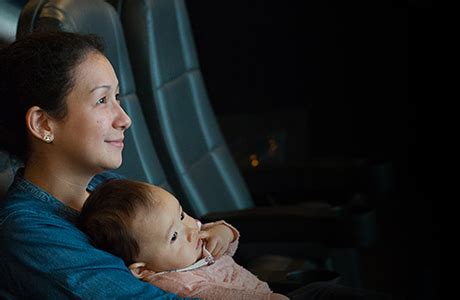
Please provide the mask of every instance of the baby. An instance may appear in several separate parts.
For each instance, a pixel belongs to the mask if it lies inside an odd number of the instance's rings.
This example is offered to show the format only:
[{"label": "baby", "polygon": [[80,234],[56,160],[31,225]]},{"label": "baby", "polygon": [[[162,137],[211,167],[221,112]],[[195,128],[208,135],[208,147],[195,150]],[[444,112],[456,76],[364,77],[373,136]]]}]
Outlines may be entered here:
[{"label": "baby", "polygon": [[237,248],[239,233],[234,227],[222,221],[201,225],[200,222],[186,214],[175,197],[163,189],[146,183],[121,179],[114,179],[101,184],[89,197],[82,209],[79,222],[80,228],[88,234],[95,246],[122,258],[133,274],[137,277],[167,291],[175,293],[182,297],[193,297],[207,299],[288,299],[286,296],[272,292],[267,284],[236,263],[232,257]]}]

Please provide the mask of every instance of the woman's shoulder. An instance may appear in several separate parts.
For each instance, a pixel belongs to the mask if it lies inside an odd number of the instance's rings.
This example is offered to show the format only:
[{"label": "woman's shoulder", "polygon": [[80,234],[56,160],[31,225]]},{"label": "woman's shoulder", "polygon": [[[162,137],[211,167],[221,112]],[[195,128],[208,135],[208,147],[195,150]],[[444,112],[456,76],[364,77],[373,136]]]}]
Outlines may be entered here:
[{"label": "woman's shoulder", "polygon": [[[77,215],[77,212],[67,207],[62,203],[50,195],[38,188],[26,182],[21,182],[12,187],[0,205],[0,226],[4,226],[9,223],[16,223],[22,226],[27,226],[27,223],[32,223],[36,220],[41,223],[45,222],[44,219],[57,220],[65,220],[69,221]],[[27,222],[26,224],[22,224],[21,222]]]},{"label": "woman's shoulder", "polygon": [[39,232],[44,233],[50,228],[68,228],[72,230],[75,228],[74,221],[79,213],[68,207],[50,195],[42,191],[38,188],[26,182],[19,182],[10,189],[7,195],[0,205],[0,232],[8,236],[23,232]]},{"label": "woman's shoulder", "polygon": [[63,208],[42,201],[38,201],[32,197],[18,194],[7,198],[4,204],[0,209],[0,231],[9,235],[14,233],[39,231],[40,232],[45,233],[48,228],[56,227],[74,229],[75,227],[73,224],[72,220],[74,213],[72,212],[63,210]]}]

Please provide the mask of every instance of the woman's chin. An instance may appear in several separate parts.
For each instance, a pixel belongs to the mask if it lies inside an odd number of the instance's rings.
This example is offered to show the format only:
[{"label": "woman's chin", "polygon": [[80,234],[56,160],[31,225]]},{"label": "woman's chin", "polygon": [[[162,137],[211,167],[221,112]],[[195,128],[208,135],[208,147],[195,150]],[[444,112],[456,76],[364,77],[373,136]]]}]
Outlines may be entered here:
[{"label": "woman's chin", "polygon": [[122,164],[122,160],[121,157],[118,159],[114,159],[107,163],[104,167],[105,170],[115,170],[119,168]]}]

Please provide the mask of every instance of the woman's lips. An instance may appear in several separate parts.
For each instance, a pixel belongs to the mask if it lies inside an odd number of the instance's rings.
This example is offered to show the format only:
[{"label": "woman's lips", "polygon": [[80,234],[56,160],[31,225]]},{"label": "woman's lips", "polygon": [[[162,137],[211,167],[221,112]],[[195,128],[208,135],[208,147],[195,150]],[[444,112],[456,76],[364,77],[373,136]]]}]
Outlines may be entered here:
[{"label": "woman's lips", "polygon": [[113,141],[106,141],[110,144],[118,148],[123,148],[124,146],[123,140],[115,140]]}]

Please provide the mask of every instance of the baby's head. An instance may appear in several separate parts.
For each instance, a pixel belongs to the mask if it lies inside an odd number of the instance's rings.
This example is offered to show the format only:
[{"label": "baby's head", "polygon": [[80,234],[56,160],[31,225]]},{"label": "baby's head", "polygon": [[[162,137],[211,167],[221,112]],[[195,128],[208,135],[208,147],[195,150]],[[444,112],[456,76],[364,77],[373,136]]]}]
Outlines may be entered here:
[{"label": "baby's head", "polygon": [[135,263],[144,263],[146,269],[157,272],[183,268],[192,264],[202,257],[202,242],[199,236],[199,227],[195,219],[186,214],[175,197],[163,189],[149,184],[130,180],[114,179],[101,184],[96,190],[92,192],[82,209],[79,222],[79,226],[91,239],[95,246],[122,258],[129,267],[140,265]]}]

